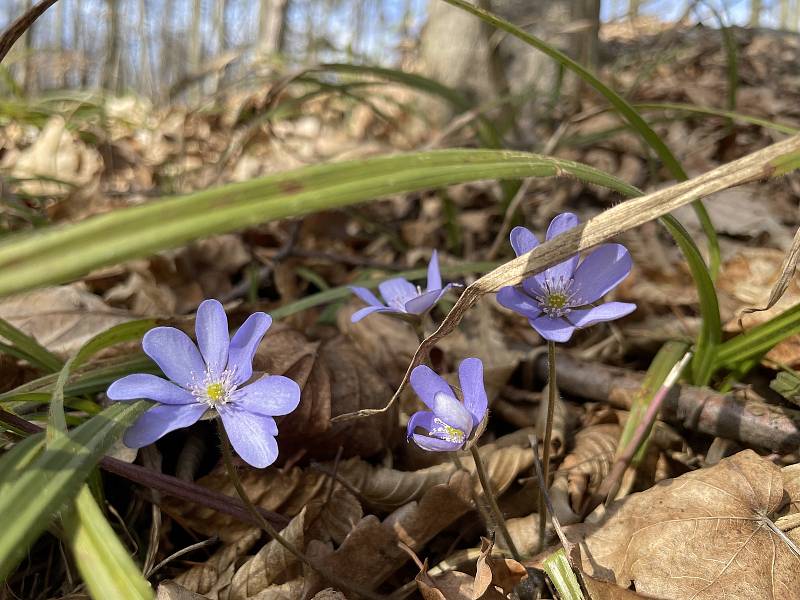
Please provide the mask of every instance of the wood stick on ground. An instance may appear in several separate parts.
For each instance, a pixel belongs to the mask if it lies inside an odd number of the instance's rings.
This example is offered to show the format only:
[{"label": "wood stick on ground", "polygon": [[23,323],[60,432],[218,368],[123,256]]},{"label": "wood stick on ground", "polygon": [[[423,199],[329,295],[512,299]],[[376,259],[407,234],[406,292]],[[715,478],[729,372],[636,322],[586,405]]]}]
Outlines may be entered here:
[{"label": "wood stick on ground", "polygon": [[[661,412],[661,419],[704,434],[735,440],[752,447],[762,448],[781,453],[794,452],[800,447],[800,411],[770,404],[761,401],[743,399],[731,394],[721,394],[710,389],[685,385],[674,387],[664,400]],[[633,398],[642,385],[645,373],[613,367],[592,362],[577,361],[563,352],[556,367],[561,391],[577,397],[597,401],[608,402],[616,408],[629,409]],[[537,373],[544,379],[547,374],[546,360],[539,359],[536,364]]]}]

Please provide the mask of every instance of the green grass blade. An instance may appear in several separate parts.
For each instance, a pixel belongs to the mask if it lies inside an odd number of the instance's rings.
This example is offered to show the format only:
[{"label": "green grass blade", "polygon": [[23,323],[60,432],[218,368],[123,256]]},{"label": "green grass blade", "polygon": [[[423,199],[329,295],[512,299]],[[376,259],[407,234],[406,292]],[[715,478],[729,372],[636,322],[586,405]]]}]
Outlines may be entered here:
[{"label": "green grass blade", "polygon": [[703,386],[708,384],[714,371],[714,362],[717,349],[721,342],[722,330],[718,301],[715,291],[713,282],[697,247],[688,233],[674,217],[668,215],[660,219],[678,244],[685,257],[699,294],[700,306],[700,313],[702,318],[701,329],[699,333],[692,362],[692,380],[695,385]]},{"label": "green grass blade", "polygon": [[74,497],[99,459],[128,426],[150,406],[148,402],[139,401],[128,403],[116,403],[67,434],[59,433],[45,449],[22,470],[10,469],[0,459],[0,486],[3,490],[0,500],[0,513],[3,517],[3,532],[0,538],[0,581],[4,580],[25,555],[29,547],[47,527],[56,511]]},{"label": "green grass blade", "polygon": [[780,342],[787,338],[800,332],[800,303],[769,320],[724,342],[719,348],[714,363],[715,368],[737,369],[738,365],[757,358],[764,354]]},{"label": "green grass blade", "polygon": [[180,197],[119,210],[65,226],[44,228],[35,233],[10,236],[0,244],[0,296],[47,284],[67,281],[97,268],[183,244],[203,236],[231,231],[267,221],[341,207],[388,195],[478,180],[569,175],[582,181],[608,187],[624,195],[638,195],[638,190],[617,178],[579,163],[529,153],[493,150],[442,150],[407,154],[307,167],[246,182],[233,184]]},{"label": "green grass blade", "polygon": [[[668,341],[661,347],[651,363],[646,373],[641,387],[633,398],[629,415],[617,446],[617,457],[625,450],[631,441],[640,422],[645,415],[655,394],[663,384],[673,367],[679,363],[688,350],[689,345],[685,342],[675,341]],[[642,460],[649,441],[649,435],[643,441],[641,446],[631,462],[632,465],[637,465]]]},{"label": "green grass blade", "polygon": [[5,474],[0,482],[0,498],[4,495],[6,486],[15,480],[17,476],[24,472],[33,461],[37,457],[44,447],[44,433],[38,433],[29,436],[16,443],[10,450],[4,453],[0,459],[0,473]]},{"label": "green grass blade", "polygon": [[[514,36],[545,54],[566,68],[572,71],[604,97],[656,153],[675,179],[683,181],[688,180],[688,175],[670,150],[630,103],[607,86],[590,71],[557,49],[540,39],[517,27],[508,21],[463,0],[443,0],[448,3],[474,15],[485,22]],[[714,280],[719,269],[720,259],[718,240],[711,219],[700,200],[693,202],[693,207],[708,239],[710,271]]]},{"label": "green grass blade", "polygon": [[7,339],[20,354],[17,356],[22,356],[35,366],[46,372],[54,372],[60,370],[63,363],[59,358],[41,345],[33,338],[4,320],[0,318],[0,337]]},{"label": "green grass blade", "polygon": [[88,486],[84,485],[78,494],[72,508],[62,514],[65,536],[69,543],[78,568],[93,598],[99,600],[110,598],[121,600],[151,600],[153,596],[152,588],[142,575],[94,499]]},{"label": "green grass blade", "polygon": [[67,428],[64,411],[64,389],[72,369],[77,368],[96,353],[115,344],[140,338],[150,329],[157,325],[153,319],[142,319],[119,324],[95,336],[85,343],[74,356],[66,362],[60,372],[53,390],[49,415],[47,431],[48,441],[52,439],[57,431],[66,432]]},{"label": "green grass blade", "polygon": [[570,566],[563,548],[562,548],[545,558],[543,562],[543,568],[558,593],[558,597],[563,600],[584,600],[584,596],[579,582],[575,574]]},{"label": "green grass blade", "polygon": [[800,133],[800,129],[791,126],[773,122],[759,117],[745,114],[731,110],[726,110],[683,103],[638,103],[633,106],[638,110],[647,111],[668,110],[707,115],[716,116],[730,119],[736,121],[759,126],[763,128],[772,130],[791,135]]}]

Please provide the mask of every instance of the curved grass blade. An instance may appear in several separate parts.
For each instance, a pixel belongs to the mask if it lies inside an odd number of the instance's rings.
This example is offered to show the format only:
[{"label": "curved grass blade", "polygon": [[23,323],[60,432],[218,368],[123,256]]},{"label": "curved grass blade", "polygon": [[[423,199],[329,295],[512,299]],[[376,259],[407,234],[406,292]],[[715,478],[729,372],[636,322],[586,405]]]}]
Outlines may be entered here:
[{"label": "curved grass blade", "polygon": [[718,346],[721,342],[722,330],[718,301],[711,278],[699,250],[690,236],[678,221],[670,215],[665,215],[661,220],[678,244],[686,259],[699,294],[702,322],[692,361],[692,380],[695,385],[704,386],[708,384],[714,371],[714,361]]},{"label": "curved grass blade", "polygon": [[[584,81],[605,97],[617,111],[656,153],[675,179],[683,182],[689,177],[679,162],[666,145],[628,101],[617,94],[586,68],[549,44],[488,11],[472,5],[464,0],[444,0],[445,2],[472,14],[485,22],[514,36],[545,54],[576,74]],[[714,279],[719,269],[720,259],[718,239],[709,215],[700,201],[694,201],[693,206],[709,243],[709,268]]]},{"label": "curved grass blade", "polygon": [[43,451],[20,471],[6,465],[4,460],[0,458],[0,486],[3,490],[0,500],[0,512],[3,516],[3,534],[0,538],[0,581],[4,580],[25,555],[29,546],[47,527],[56,511],[74,497],[99,459],[128,426],[150,406],[150,402],[138,401],[131,403],[116,403],[67,434],[59,432]]},{"label": "curved grass blade", "polygon": [[47,432],[48,442],[52,439],[57,431],[66,432],[67,428],[64,411],[64,388],[73,368],[77,368],[96,353],[115,344],[140,338],[150,329],[157,325],[153,319],[142,319],[119,324],[93,337],[82,346],[75,355],[66,362],[60,372],[53,390],[49,414]]},{"label": "curved grass blade", "polygon": [[145,579],[121,542],[95,500],[88,486],[84,485],[76,498],[72,508],[62,513],[62,520],[65,530],[65,537],[69,544],[81,575],[86,583],[92,597],[98,600],[108,598],[123,600],[152,600],[153,594],[151,586]]},{"label": "curved grass blade", "polygon": [[206,235],[222,233],[267,221],[341,207],[382,196],[486,179],[511,179],[568,175],[585,182],[607,187],[624,195],[638,195],[636,188],[610,175],[576,162],[522,152],[491,150],[439,150],[308,167],[179,197],[115,211],[66,226],[42,228],[35,233],[10,236],[0,244],[0,296],[51,283],[62,282],[85,274],[92,269],[177,246]]},{"label": "curved grass blade", "polygon": [[670,110],[722,117],[741,122],[759,126],[768,129],[791,135],[800,133],[800,129],[783,124],[777,123],[758,117],[741,113],[736,111],[719,109],[683,103],[637,103],[633,105],[637,110],[645,111],[656,110]]},{"label": "curved grass blade", "polygon": [[780,342],[787,338],[800,332],[800,303],[769,320],[757,326],[726,341],[720,345],[714,361],[715,368],[724,368],[732,370],[736,370],[740,364],[758,358],[767,352]]},{"label": "curved grass blade", "polygon": [[8,340],[19,353],[17,356],[25,359],[35,366],[46,372],[52,372],[60,370],[63,363],[59,358],[41,345],[33,338],[4,320],[0,318],[0,336]]}]

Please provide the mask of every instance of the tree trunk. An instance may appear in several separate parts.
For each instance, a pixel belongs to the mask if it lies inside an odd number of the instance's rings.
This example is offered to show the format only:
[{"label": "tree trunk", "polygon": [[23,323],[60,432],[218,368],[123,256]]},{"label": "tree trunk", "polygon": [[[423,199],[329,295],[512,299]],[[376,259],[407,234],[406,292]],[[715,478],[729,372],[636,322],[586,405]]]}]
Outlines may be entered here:
[{"label": "tree trunk", "polygon": [[281,52],[283,48],[285,33],[285,22],[289,4],[288,0],[261,0],[259,18],[259,27],[257,45],[257,51],[260,56],[268,56]]},{"label": "tree trunk", "polygon": [[750,9],[750,15],[748,23],[749,27],[758,27],[760,23],[761,12],[762,8],[762,0],[751,0]]},{"label": "tree trunk", "polygon": [[139,49],[138,63],[139,65],[139,77],[141,89],[147,91],[152,96],[155,92],[149,54],[149,45],[150,41],[147,30],[148,14],[146,0],[138,0],[138,11],[139,23],[138,21]]},{"label": "tree trunk", "polygon": [[64,8],[64,1],[56,3],[56,7],[54,33],[54,45],[57,55],[57,70],[54,74],[55,84],[57,88],[62,89],[66,88],[66,77],[68,66],[68,59],[66,55],[66,48],[64,30],[64,23],[65,19]]},{"label": "tree trunk", "polygon": [[[21,87],[25,95],[34,92],[36,86],[34,68],[33,64],[34,60],[34,43],[33,34],[35,23],[33,23],[26,31],[23,38],[24,46],[23,78]],[[32,6],[32,0],[24,0],[20,14],[26,13]]]},{"label": "tree trunk", "polygon": [[107,24],[106,55],[106,61],[104,66],[102,83],[103,89],[120,92],[123,86],[121,68],[120,70],[119,21],[119,0],[107,0],[108,20]]},{"label": "tree trunk", "polygon": [[[558,70],[554,61],[518,39],[485,24],[475,16],[438,0],[430,0],[429,15],[420,40],[420,53],[423,73],[447,85],[459,89],[478,105],[495,102],[507,94],[523,94],[532,99],[552,94],[558,82]],[[480,0],[479,4],[582,61],[596,62],[599,24],[599,0]],[[453,109],[438,104],[427,112],[436,120],[450,118]],[[584,25],[577,33],[563,33],[575,24],[576,20]],[[532,114],[530,106],[522,111],[523,120]],[[506,115],[511,112],[500,106],[500,113]]]}]

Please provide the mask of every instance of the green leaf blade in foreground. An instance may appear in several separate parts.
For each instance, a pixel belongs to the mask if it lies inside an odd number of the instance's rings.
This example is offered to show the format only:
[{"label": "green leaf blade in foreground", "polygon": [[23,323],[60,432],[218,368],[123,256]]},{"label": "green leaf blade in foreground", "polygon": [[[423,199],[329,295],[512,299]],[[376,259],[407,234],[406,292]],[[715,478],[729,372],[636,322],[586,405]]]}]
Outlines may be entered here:
[{"label": "green leaf blade in foreground", "polygon": [[122,544],[89,490],[88,486],[84,485],[78,495],[72,508],[64,512],[62,519],[65,530],[65,536],[69,543],[78,568],[93,598],[99,600],[107,598],[118,600],[149,600],[153,598],[153,591]]},{"label": "green leaf blade in foreground", "polygon": [[627,196],[638,195],[638,190],[613,176],[579,163],[529,153],[493,150],[445,150],[414,153],[309,167],[167,200],[162,200],[93,217],[79,223],[8,237],[0,246],[0,296],[47,284],[64,282],[86,274],[91,270],[180,245],[204,236],[226,232],[276,219],[298,216],[317,211],[337,208],[397,193],[414,191],[479,180],[568,175],[585,182],[607,187]]},{"label": "green leaf blade in foreground", "polygon": [[[0,487],[3,491],[0,501],[0,513],[3,517],[3,533],[0,537],[0,581],[4,580],[25,555],[29,547],[47,527],[55,512],[74,497],[97,462],[124,430],[151,405],[146,400],[128,403],[116,403],[68,434],[58,434],[39,455],[28,461],[23,469],[9,461],[7,455],[0,459]],[[21,459],[23,455],[15,454],[11,458]]]}]

